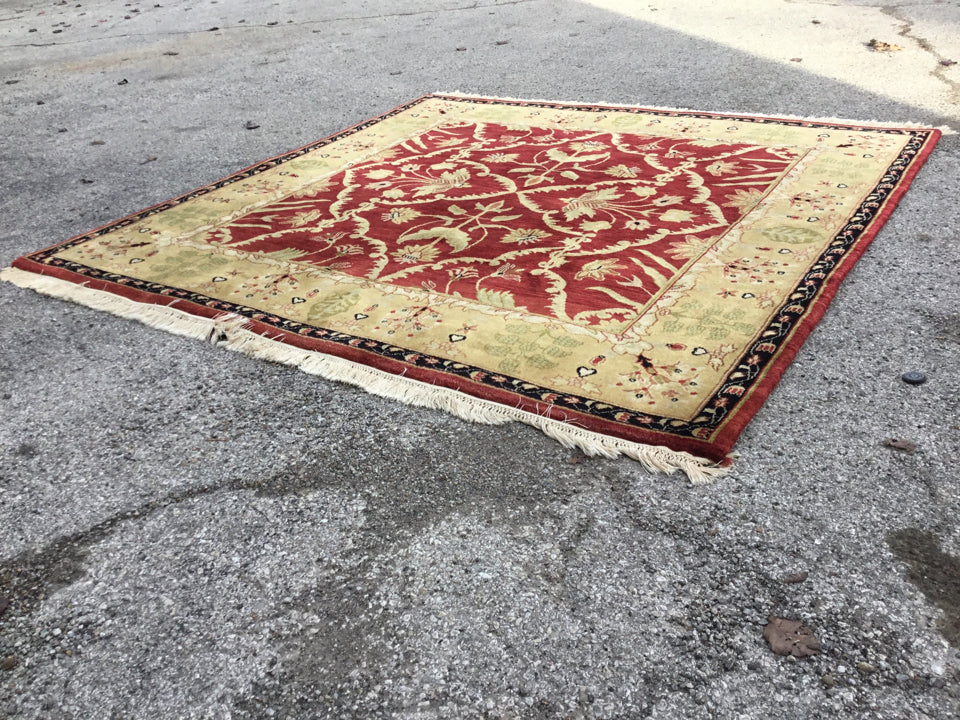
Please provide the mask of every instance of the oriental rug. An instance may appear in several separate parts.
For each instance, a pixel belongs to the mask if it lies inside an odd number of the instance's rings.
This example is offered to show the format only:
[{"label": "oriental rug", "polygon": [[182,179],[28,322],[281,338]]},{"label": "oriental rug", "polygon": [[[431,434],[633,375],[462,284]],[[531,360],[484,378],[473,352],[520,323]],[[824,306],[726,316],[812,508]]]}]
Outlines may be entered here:
[{"label": "oriental rug", "polygon": [[837,285],[885,222],[940,135],[932,128],[431,94],[310,145],[258,164],[204,187],[15,261],[2,279],[179,333],[217,341],[233,349],[362,386],[373,392],[487,423],[523,421],[588,454],[629,455],[655,470],[683,470],[698,482],[723,472],[736,438],[764,401],[837,290]]}]

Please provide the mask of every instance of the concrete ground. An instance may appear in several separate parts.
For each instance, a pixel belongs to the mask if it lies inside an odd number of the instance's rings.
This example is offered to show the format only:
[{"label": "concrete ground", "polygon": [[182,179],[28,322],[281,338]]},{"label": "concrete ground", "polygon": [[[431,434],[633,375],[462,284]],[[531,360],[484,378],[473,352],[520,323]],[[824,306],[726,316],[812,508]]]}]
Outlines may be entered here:
[{"label": "concrete ground", "polygon": [[[954,718],[960,716],[960,419],[960,284],[960,139],[944,139],[766,405],[740,439],[734,473],[706,487],[648,473],[631,460],[582,460],[531,428],[476,426],[5,285],[0,286],[0,608],[0,718]],[[765,0],[675,1],[494,0],[275,2],[196,0],[0,0],[0,267],[20,255],[186,191],[261,159],[329,134],[430,90],[457,90],[481,94],[960,125],[960,8],[956,2]],[[803,620],[823,642],[820,655],[800,660],[776,656],[760,635],[770,614]],[[911,387],[899,379],[908,369],[926,372],[928,383]],[[914,442],[913,454],[882,446],[888,437]],[[876,53],[865,46],[872,38],[903,47]]]}]

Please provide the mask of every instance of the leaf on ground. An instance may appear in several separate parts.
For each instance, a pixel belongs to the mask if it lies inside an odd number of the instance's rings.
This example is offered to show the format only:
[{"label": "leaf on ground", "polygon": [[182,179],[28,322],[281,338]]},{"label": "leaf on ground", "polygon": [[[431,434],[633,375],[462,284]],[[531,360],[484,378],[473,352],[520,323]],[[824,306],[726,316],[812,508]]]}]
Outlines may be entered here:
[{"label": "leaf on ground", "polygon": [[901,46],[895,44],[889,43],[875,39],[871,39],[867,45],[871,49],[878,52],[894,52],[904,50]]},{"label": "leaf on ground", "polygon": [[770,615],[769,621],[763,632],[763,636],[769,644],[774,653],[787,656],[792,655],[796,657],[808,657],[818,654],[820,650],[820,641],[813,633],[812,629],[800,622]]},{"label": "leaf on ground", "polygon": [[916,449],[916,445],[912,442],[907,440],[894,438],[887,438],[882,441],[883,446],[898,450],[910,454],[914,453]]},{"label": "leaf on ground", "polygon": [[789,573],[783,577],[783,582],[789,584],[797,584],[802,582],[806,580],[809,574],[807,571],[799,571],[801,572]]}]

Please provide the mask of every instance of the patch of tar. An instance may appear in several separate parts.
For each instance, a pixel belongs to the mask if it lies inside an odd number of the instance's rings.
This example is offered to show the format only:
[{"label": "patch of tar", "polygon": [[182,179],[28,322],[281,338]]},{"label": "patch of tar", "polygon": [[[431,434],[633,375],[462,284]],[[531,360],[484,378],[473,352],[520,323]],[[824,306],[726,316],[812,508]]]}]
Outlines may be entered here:
[{"label": "patch of tar", "polygon": [[907,528],[887,534],[887,543],[893,553],[908,566],[908,578],[926,597],[929,602],[943,611],[943,618],[939,628],[945,639],[955,647],[960,647],[960,559],[941,550],[939,537],[934,533],[916,528]]}]

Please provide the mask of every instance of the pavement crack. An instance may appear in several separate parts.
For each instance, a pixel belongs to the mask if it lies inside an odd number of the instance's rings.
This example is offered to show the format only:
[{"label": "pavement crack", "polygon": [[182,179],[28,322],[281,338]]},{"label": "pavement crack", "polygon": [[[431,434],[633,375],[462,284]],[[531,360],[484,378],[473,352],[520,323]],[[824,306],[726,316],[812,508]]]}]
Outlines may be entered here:
[{"label": "pavement crack", "polygon": [[960,101],[960,83],[950,79],[945,74],[947,67],[941,62],[948,59],[939,53],[930,41],[914,32],[914,22],[902,12],[900,5],[886,5],[878,8],[881,13],[891,18],[902,26],[898,31],[898,36],[913,42],[922,50],[933,57],[935,61],[935,68],[929,74],[949,87],[952,93],[951,102]]}]

